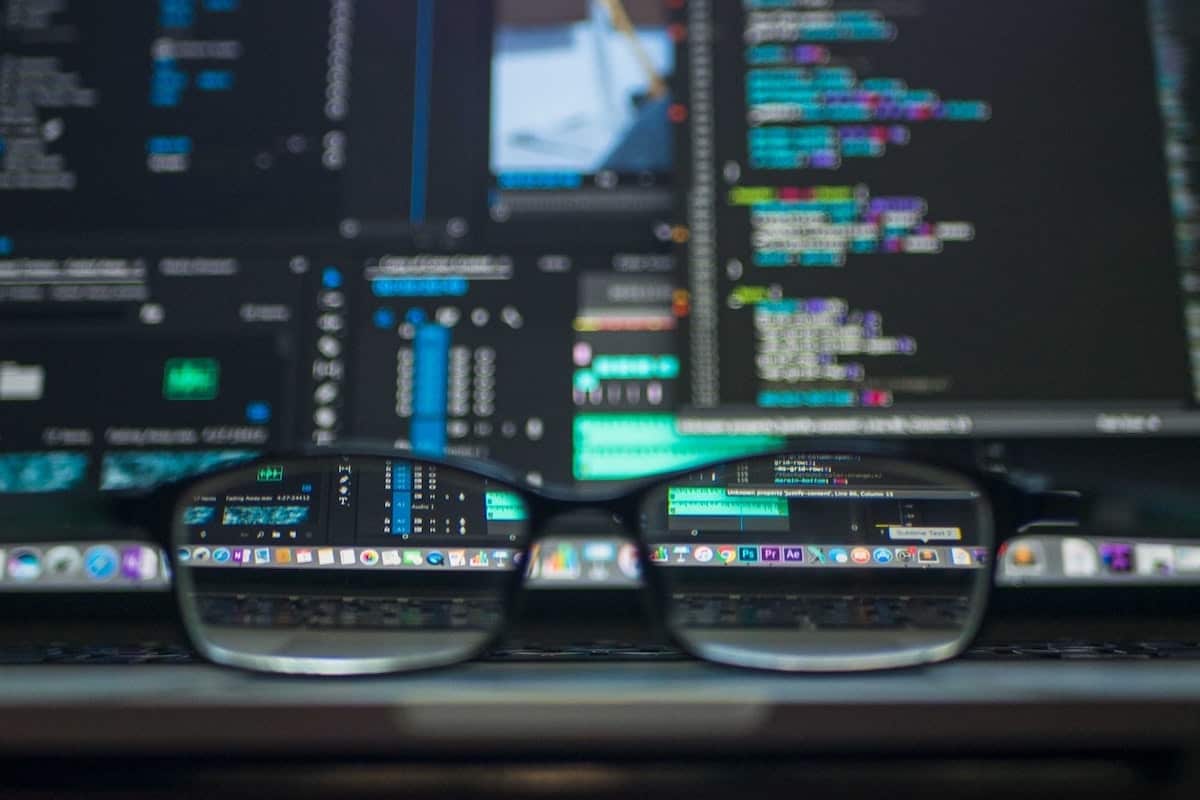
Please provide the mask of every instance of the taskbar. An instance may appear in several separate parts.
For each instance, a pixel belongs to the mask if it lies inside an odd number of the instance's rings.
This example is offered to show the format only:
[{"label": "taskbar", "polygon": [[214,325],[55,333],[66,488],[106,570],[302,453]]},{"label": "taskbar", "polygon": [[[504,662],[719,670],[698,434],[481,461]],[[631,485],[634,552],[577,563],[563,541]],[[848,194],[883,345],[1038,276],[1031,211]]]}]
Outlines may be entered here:
[{"label": "taskbar", "polygon": [[826,568],[958,568],[971,569],[985,567],[989,558],[989,549],[963,546],[868,546],[852,544],[725,544],[721,545],[669,543],[652,545],[649,559],[661,567],[681,567]]},{"label": "taskbar", "polygon": [[[963,568],[980,568],[988,563],[988,551],[983,548],[936,546],[874,546],[831,544],[730,544],[726,545],[658,544],[650,548],[650,561],[663,566],[786,568],[790,567]],[[179,563],[197,567],[431,570],[512,570],[522,563],[522,551],[511,548],[409,548],[267,546],[258,547],[189,545],[176,548],[176,558]]]},{"label": "taskbar", "polygon": [[0,546],[0,591],[29,591],[164,590],[170,586],[170,568],[158,548],[140,542],[115,540],[103,542],[64,542],[29,544],[15,544]]},{"label": "taskbar", "polygon": [[997,557],[996,585],[1015,587],[1100,586],[1194,586],[1200,583],[1200,539],[1150,539],[1089,535],[1071,529],[1044,534],[1025,535],[1001,544]]},{"label": "taskbar", "polygon": [[522,551],[512,548],[432,548],[259,546],[255,547],[192,545],[176,547],[175,554],[177,563],[191,567],[322,569],[433,570],[493,570],[510,571],[522,562]]}]

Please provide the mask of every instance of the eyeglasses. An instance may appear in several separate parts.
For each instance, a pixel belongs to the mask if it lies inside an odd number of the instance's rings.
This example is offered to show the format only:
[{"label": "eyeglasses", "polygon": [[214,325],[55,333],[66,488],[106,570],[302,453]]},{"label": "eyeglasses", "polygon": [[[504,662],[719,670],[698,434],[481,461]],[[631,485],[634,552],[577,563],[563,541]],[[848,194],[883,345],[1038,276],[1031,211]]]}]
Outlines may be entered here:
[{"label": "eyeglasses", "polygon": [[852,452],[784,452],[723,462],[655,478],[616,493],[580,492],[533,487],[519,478],[472,463],[367,452],[283,457],[249,463],[134,499],[109,499],[110,512],[159,532],[172,562],[182,619],[198,653],[217,663],[267,672],[331,675],[377,674],[445,666],[475,658],[504,638],[520,599],[533,549],[559,516],[590,508],[607,513],[637,541],[648,604],[678,647],[699,658],[730,665],[781,671],[852,671],[900,667],[951,659],[967,648],[979,628],[990,590],[997,530],[1010,531],[1044,514],[1047,498],[984,474],[906,459]]}]

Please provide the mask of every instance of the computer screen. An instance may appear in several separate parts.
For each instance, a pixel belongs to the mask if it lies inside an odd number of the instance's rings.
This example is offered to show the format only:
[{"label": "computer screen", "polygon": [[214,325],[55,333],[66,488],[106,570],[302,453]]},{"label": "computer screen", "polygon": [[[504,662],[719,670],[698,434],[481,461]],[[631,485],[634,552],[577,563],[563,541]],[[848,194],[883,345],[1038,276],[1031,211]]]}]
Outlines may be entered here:
[{"label": "computer screen", "polygon": [[[1190,364],[1171,191],[1182,170],[1165,132],[1194,123],[1195,113],[1180,121],[1182,80],[1170,68],[1179,54],[1154,36],[1171,10],[1162,4],[1060,0],[1048,3],[858,2],[689,3],[693,46],[687,54],[692,110],[690,158],[682,165],[692,189],[686,271],[693,303],[689,317],[691,384],[684,431],[778,433],[1086,434],[1194,428],[1195,381]],[[1179,210],[1191,211],[1191,201],[1176,197]]]},{"label": "computer screen", "polygon": [[0,3],[0,493],[140,488],[267,452],[362,439],[425,453],[490,458],[544,483],[612,481],[780,445],[792,435],[991,436],[1193,433],[1200,429],[1200,284],[1196,252],[1194,54],[1200,15],[1189,0],[964,3],[947,0],[334,0],[9,0]]}]

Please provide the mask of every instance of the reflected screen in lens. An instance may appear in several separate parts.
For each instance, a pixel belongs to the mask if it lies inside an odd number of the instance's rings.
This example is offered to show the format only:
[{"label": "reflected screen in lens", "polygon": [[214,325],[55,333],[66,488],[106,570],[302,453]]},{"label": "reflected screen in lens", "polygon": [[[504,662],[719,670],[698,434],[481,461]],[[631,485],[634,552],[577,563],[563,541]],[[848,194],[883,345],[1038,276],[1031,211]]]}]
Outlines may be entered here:
[{"label": "reflected screen in lens", "polygon": [[187,574],[193,631],[201,641],[232,660],[264,668],[297,671],[379,671],[461,660],[483,646],[502,624],[503,601],[519,563],[526,536],[526,506],[518,494],[483,477],[414,459],[350,457],[261,463],[200,483],[184,500],[176,515],[175,555],[179,571]]},{"label": "reflected screen in lens", "polygon": [[977,623],[985,596],[992,521],[977,487],[955,474],[916,465],[847,455],[787,454],[732,463],[692,473],[653,491],[644,513],[649,557],[666,598],[671,628],[684,644],[715,660],[786,669],[862,669],[931,660],[952,655]]}]

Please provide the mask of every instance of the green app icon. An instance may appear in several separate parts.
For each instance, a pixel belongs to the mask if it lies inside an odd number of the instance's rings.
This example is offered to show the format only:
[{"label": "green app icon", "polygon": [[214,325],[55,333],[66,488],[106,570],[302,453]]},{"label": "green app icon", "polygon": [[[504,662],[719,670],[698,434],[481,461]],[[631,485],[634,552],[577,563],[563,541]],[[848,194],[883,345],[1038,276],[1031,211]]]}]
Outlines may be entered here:
[{"label": "green app icon", "polygon": [[168,400],[211,400],[218,396],[220,366],[218,360],[211,358],[172,358],[167,360],[164,367],[163,386],[163,397]]},{"label": "green app icon", "polygon": [[257,476],[258,482],[278,482],[283,480],[284,472],[282,466],[263,466],[258,469]]}]

